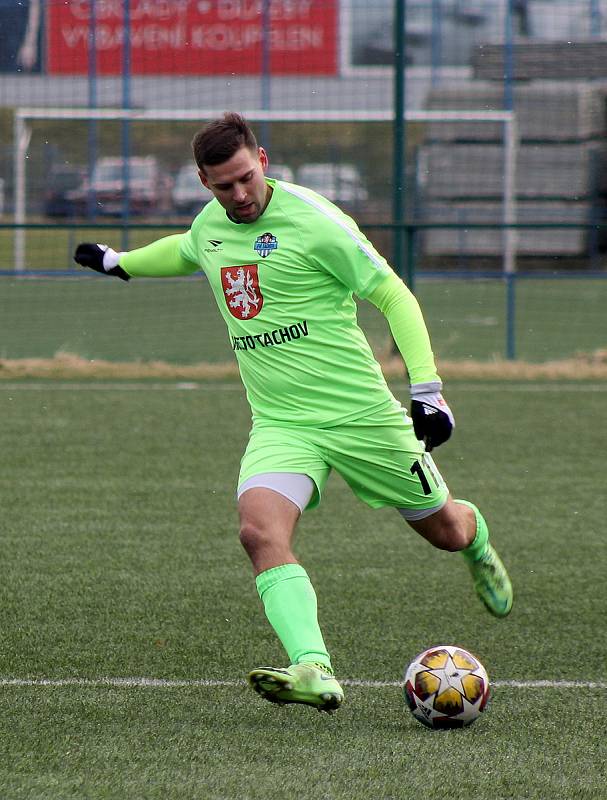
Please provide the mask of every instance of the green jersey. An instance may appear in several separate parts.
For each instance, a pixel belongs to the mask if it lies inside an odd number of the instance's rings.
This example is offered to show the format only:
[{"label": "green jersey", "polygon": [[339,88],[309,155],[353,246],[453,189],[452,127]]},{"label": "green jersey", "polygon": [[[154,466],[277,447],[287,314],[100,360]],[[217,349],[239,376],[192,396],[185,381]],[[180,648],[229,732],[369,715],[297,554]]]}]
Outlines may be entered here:
[{"label": "green jersey", "polygon": [[323,197],[303,187],[267,179],[274,191],[264,213],[252,224],[233,223],[217,200],[211,201],[195,219],[190,230],[181,238],[180,253],[187,260],[200,264],[207,277],[228,330],[254,419],[317,426],[337,425],[383,408],[400,407],[388,387],[358,322],[353,293],[364,299],[392,270],[360,231],[354,221]]}]

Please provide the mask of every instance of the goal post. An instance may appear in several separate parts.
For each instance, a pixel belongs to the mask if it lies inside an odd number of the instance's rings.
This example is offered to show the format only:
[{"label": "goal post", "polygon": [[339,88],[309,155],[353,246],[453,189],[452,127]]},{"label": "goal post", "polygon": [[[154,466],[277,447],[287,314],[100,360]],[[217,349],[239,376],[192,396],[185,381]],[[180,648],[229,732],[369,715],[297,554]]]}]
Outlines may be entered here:
[{"label": "goal post", "polygon": [[[28,150],[32,139],[32,125],[35,121],[64,122],[68,124],[72,122],[197,122],[222,116],[224,109],[191,110],[96,108],[54,108],[20,107],[15,110],[13,139],[14,143],[14,268],[18,273],[26,270],[27,179]],[[502,229],[500,250],[503,273],[512,274],[516,269],[517,234],[514,224],[517,218],[516,207],[518,138],[515,112],[472,110],[422,110],[405,112],[405,122],[425,124],[429,130],[450,126],[468,125],[481,129],[486,126],[499,129],[498,144],[500,155],[499,214],[493,226]],[[348,124],[371,122],[394,122],[393,111],[354,109],[341,111],[321,110],[280,110],[246,109],[241,112],[245,118],[256,123],[291,122],[343,123]],[[440,136],[446,148],[450,147],[450,137]]]},{"label": "goal post", "polygon": [[[494,223],[502,227],[501,240],[502,270],[506,275],[516,272],[517,232],[514,226],[517,220],[516,196],[517,190],[518,137],[515,111],[505,111],[423,110],[407,112],[405,117],[408,122],[417,122],[426,123],[428,127],[426,139],[432,142],[434,130],[448,129],[451,133],[439,135],[445,149],[454,152],[462,139],[478,156],[485,150],[484,141],[491,141],[495,133],[479,133],[479,126],[487,125],[493,128],[497,125],[501,131],[497,148],[499,155],[495,166],[500,172],[498,193],[501,206],[499,217]],[[471,187],[462,187],[461,182],[469,182],[466,175],[451,173],[447,170],[440,180],[453,181],[448,193],[450,198],[457,197],[458,191],[463,194],[472,194],[475,190]],[[440,226],[441,220],[430,217],[426,221]],[[462,133],[456,132],[458,127],[466,128]],[[456,184],[459,176],[460,186]],[[489,193],[481,191],[482,196]]]}]

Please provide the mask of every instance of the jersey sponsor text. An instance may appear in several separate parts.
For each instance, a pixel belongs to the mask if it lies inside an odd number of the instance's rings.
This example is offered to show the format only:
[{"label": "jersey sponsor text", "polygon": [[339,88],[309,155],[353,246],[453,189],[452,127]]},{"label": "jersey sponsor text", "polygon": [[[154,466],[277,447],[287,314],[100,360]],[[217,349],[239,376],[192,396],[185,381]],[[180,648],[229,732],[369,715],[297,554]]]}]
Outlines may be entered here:
[{"label": "jersey sponsor text", "polygon": [[298,339],[302,337],[307,337],[309,333],[307,319],[293,324],[258,334],[242,336],[238,337],[232,336],[232,347],[234,351],[241,350],[253,350],[257,347],[265,347],[279,345]]}]

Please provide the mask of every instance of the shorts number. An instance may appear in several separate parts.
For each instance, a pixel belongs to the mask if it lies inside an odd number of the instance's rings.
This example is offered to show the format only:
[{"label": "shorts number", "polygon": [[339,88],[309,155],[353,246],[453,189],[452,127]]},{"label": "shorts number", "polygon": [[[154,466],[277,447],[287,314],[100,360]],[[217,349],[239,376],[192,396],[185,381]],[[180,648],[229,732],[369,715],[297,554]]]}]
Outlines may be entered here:
[{"label": "shorts number", "polygon": [[424,494],[427,495],[431,494],[432,490],[421,465],[419,461],[415,460],[410,469],[411,473],[419,477]]}]

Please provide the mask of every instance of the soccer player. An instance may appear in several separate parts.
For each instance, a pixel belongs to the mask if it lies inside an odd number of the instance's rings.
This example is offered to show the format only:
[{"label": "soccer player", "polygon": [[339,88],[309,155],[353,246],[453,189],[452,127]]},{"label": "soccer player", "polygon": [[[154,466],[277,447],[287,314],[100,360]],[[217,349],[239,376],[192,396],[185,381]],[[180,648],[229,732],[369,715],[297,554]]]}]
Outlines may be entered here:
[{"label": "soccer player", "polygon": [[[488,539],[488,527],[478,508],[469,501],[452,499],[429,451],[449,439],[455,422],[444,399],[425,323],[416,299],[349,217],[325,198],[305,187],[265,178],[269,158],[245,120],[237,113],[227,113],[198,132],[191,143],[201,182],[215,195],[184,234],[171,235],[129,252],[117,252],[105,245],[80,243],[74,257],[79,264],[118,278],[185,275],[204,270],[228,330],[252,412],[252,430],[241,464],[237,490],[241,541],[253,565],[257,589],[267,617],[288,655],[289,664],[286,668],[261,667],[249,673],[249,683],[263,697],[276,704],[303,703],[331,713],[344,700],[317,619],[317,598],[307,574],[290,547],[300,514],[318,505],[331,469],[341,474],[356,496],[371,507],[393,506],[414,530],[437,548],[461,552],[471,572],[476,592],[491,613],[501,618],[510,612],[513,594],[507,572]],[[384,313],[409,373],[412,418],[390,391],[357,321],[353,294],[370,301]]]}]

